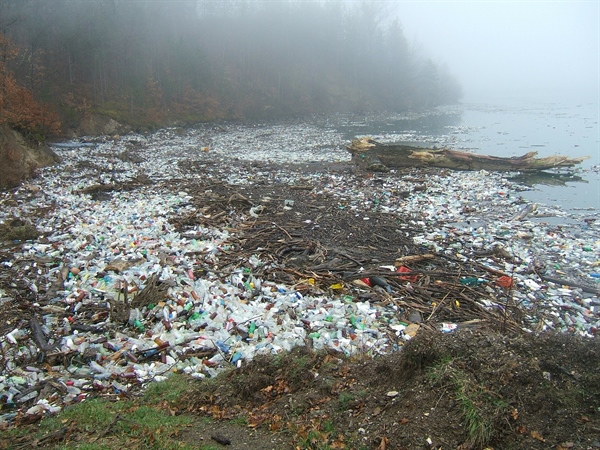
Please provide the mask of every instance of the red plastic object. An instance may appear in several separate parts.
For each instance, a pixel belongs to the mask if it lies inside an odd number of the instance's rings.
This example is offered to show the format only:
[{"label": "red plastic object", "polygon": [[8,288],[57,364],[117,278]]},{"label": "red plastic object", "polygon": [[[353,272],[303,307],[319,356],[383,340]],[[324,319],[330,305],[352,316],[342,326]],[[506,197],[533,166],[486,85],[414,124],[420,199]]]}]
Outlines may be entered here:
[{"label": "red plastic object", "polygon": [[[399,279],[412,282],[416,282],[418,276],[416,275],[413,275],[409,276],[400,276]],[[409,268],[405,266],[399,266],[397,270],[398,273],[404,273],[411,272],[413,271]]]},{"label": "red plastic object", "polygon": [[506,276],[502,276],[496,280],[496,284],[500,286],[505,288],[509,288],[513,286],[514,282],[513,278],[511,277]]}]

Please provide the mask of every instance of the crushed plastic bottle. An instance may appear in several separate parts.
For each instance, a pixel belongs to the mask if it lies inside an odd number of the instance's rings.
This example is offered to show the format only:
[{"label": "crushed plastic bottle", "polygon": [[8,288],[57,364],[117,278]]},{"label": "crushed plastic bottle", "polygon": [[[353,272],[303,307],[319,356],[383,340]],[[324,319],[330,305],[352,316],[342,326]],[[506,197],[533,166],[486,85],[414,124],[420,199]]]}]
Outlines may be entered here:
[{"label": "crushed plastic bottle", "polygon": [[446,322],[441,324],[441,331],[445,333],[448,333],[453,331],[457,329],[458,327],[458,325],[454,323],[446,323]]}]

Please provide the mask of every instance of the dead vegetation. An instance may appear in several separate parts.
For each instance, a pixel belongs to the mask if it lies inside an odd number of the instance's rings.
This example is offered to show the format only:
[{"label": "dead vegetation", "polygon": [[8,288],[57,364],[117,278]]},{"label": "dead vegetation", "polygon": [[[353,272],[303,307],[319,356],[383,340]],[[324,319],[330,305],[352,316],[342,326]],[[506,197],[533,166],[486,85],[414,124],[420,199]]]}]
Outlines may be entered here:
[{"label": "dead vegetation", "polygon": [[[421,332],[398,353],[373,359],[361,357],[348,358],[336,353],[314,353],[302,347],[279,357],[258,358],[250,364],[211,381],[191,382],[189,401],[181,409],[225,422],[243,418],[250,430],[261,429],[288,437],[289,446],[283,448],[324,449],[469,449],[500,448],[504,449],[593,448],[599,444],[600,430],[598,360],[599,344],[597,340],[585,340],[565,335],[505,335],[485,328],[444,334],[436,331]],[[234,446],[241,443],[241,437],[227,430]],[[188,440],[198,430],[190,430],[183,437]]]}]

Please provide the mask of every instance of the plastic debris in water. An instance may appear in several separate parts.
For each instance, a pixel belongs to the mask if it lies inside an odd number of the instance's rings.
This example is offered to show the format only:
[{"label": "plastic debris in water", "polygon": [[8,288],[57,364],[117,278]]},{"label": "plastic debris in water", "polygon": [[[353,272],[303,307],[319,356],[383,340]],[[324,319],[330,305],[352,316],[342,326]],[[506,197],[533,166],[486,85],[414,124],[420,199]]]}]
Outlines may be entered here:
[{"label": "plastic debris in water", "polygon": [[461,284],[468,286],[478,286],[483,283],[487,283],[487,280],[481,278],[475,277],[464,277],[459,280]]},{"label": "plastic debris in water", "polygon": [[[398,278],[401,280],[412,282],[416,282],[418,277],[417,275],[403,275]],[[398,273],[409,273],[413,271],[409,268],[405,266],[399,266],[397,270]]]},{"label": "plastic debris in water", "polygon": [[498,285],[504,288],[510,288],[514,286],[514,281],[512,277],[506,276],[501,276],[495,281],[497,285]]}]

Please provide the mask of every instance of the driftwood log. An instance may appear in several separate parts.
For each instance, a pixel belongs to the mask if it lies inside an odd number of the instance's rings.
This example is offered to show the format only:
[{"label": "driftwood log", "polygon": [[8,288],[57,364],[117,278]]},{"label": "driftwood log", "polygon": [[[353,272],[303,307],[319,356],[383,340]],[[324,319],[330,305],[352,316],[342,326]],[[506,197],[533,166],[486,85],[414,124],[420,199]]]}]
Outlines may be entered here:
[{"label": "driftwood log", "polygon": [[534,172],[552,169],[573,167],[590,157],[584,157],[571,158],[564,156],[552,156],[540,158],[536,158],[537,152],[531,152],[519,157],[499,157],[472,153],[444,148],[440,149],[423,148],[399,144],[384,144],[368,138],[354,139],[351,145],[346,148],[352,153],[352,161],[364,169],[375,171],[386,171],[390,168],[409,167],[422,167],[427,166],[453,169],[458,170],[477,170],[523,172]]}]

